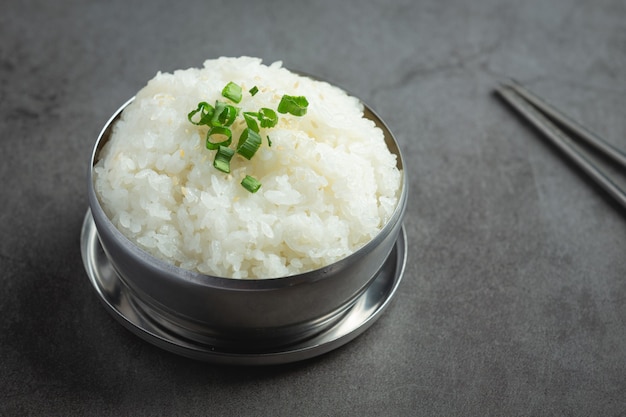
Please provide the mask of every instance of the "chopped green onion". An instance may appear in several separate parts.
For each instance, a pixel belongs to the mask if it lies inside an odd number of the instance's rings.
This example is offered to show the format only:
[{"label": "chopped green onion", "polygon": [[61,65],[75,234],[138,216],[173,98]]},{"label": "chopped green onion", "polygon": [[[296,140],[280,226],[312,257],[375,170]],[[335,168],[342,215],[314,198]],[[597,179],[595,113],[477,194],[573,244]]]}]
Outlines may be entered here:
[{"label": "chopped green onion", "polygon": [[[276,126],[278,122],[278,115],[273,109],[262,108],[257,112],[243,112],[246,128],[241,134],[235,150],[230,147],[232,140],[232,132],[229,127],[234,123],[241,109],[223,101],[217,100],[214,107],[205,102],[200,102],[195,110],[188,113],[188,121],[195,125],[205,125],[209,127],[206,137],[206,149],[217,151],[214,158],[213,164],[215,168],[225,173],[230,173],[230,163],[235,152],[250,160],[260,148],[262,141],[259,132],[260,128],[271,128]],[[308,102],[306,97],[283,95],[277,109],[278,113],[284,114],[288,113],[298,117],[307,114]],[[233,82],[229,82],[222,91],[222,96],[236,103],[242,101],[242,88]],[[253,194],[262,186],[259,181],[247,174],[240,184]],[[259,87],[255,86],[248,91],[253,96],[259,92]],[[273,146],[270,136],[266,135],[268,146]]]},{"label": "chopped green onion", "polygon": [[[230,129],[226,127],[220,126],[213,126],[208,132],[206,138],[206,148],[210,150],[215,150],[219,148],[219,146],[229,146],[232,141],[232,133]],[[213,142],[209,139],[214,136],[226,136],[226,139],[220,142]]]},{"label": "chopped green onion", "polygon": [[308,105],[308,100],[303,96],[295,96],[283,95],[277,109],[278,112],[284,114],[289,113],[295,116],[302,116],[306,114]]},{"label": "chopped green onion", "polygon": [[259,120],[261,127],[270,128],[276,126],[278,121],[278,117],[275,111],[271,109],[267,108],[261,108],[259,111],[257,116]]},{"label": "chopped green onion", "polygon": [[240,102],[242,98],[242,88],[235,83],[231,81],[223,88],[222,92],[222,96],[227,98],[236,103]]},{"label": "chopped green onion", "polygon": [[234,154],[234,150],[226,146],[219,145],[218,149],[215,155],[213,166],[217,169],[225,173],[230,173],[230,162]]},{"label": "chopped green onion", "polygon": [[249,160],[252,158],[259,148],[262,141],[260,135],[252,129],[248,128],[242,132],[238,144],[237,148],[237,152],[244,157]]},{"label": "chopped green onion", "polygon": [[[213,116],[215,109],[211,105],[206,102],[200,102],[196,110],[191,111],[188,115],[188,119],[192,124],[197,125],[209,125],[210,121]],[[194,122],[193,118],[197,113],[201,113],[198,122]]]},{"label": "chopped green onion", "polygon": [[258,126],[256,122],[253,117],[257,118],[261,126],[265,128],[270,128],[276,126],[278,121],[278,117],[275,111],[271,109],[267,108],[262,108],[257,112],[245,112],[244,117],[249,128],[250,128],[258,132],[259,130]]},{"label": "chopped green onion", "polygon": [[210,123],[213,126],[230,126],[235,120],[238,114],[239,109],[233,106],[221,101],[216,101],[214,113]]},{"label": "chopped green onion", "polygon": [[261,186],[261,184],[258,180],[253,177],[246,175],[244,179],[242,180],[241,185],[247,190],[252,193],[256,193]]},{"label": "chopped green onion", "polygon": [[259,132],[259,128],[257,123],[254,117],[258,117],[258,113],[248,112],[244,112],[244,114],[243,115],[247,125],[247,127],[253,130],[258,133]]}]

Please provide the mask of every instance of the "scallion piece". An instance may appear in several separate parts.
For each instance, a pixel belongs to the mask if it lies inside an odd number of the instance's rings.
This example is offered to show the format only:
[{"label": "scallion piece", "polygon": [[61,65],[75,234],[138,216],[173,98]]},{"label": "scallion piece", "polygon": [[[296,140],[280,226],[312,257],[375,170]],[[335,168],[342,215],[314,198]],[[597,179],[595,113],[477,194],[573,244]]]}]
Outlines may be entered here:
[{"label": "scallion piece", "polygon": [[295,96],[283,95],[277,109],[278,112],[284,114],[289,113],[295,116],[302,116],[306,114],[308,105],[308,100],[303,96]]},{"label": "scallion piece", "polygon": [[259,127],[254,117],[258,117],[258,113],[248,112],[244,112],[243,116],[247,125],[247,127],[253,130],[258,133],[259,131]]},{"label": "scallion piece", "polygon": [[262,140],[259,134],[252,129],[248,128],[242,132],[238,144],[237,148],[237,152],[245,158],[249,160],[252,158],[259,148],[261,144]]},{"label": "scallion piece", "polygon": [[242,98],[242,88],[235,83],[231,81],[223,88],[222,92],[222,96],[227,98],[236,103],[240,102]]},{"label": "scallion piece", "polygon": [[267,108],[261,108],[257,114],[261,127],[270,128],[276,126],[278,121],[278,117],[275,111],[271,109]]},{"label": "scallion piece", "polygon": [[272,142],[269,135],[266,136],[268,142],[268,146],[270,147],[272,146]]},{"label": "scallion piece", "polygon": [[259,90],[257,86],[252,87],[249,91],[249,94],[250,92],[251,96],[253,96],[257,94]]},{"label": "scallion piece", "polygon": [[246,175],[244,179],[242,180],[241,185],[247,190],[252,193],[256,193],[261,186],[261,184],[258,180],[251,176],[247,175]]},{"label": "scallion piece", "polygon": [[234,150],[226,146],[219,145],[213,162],[213,166],[217,169],[225,173],[230,173],[230,162],[234,154]]},{"label": "scallion piece", "polygon": [[[232,141],[232,133],[230,129],[226,127],[222,126],[214,126],[207,132],[206,141],[206,148],[210,150],[215,150],[222,146],[226,147],[230,145]],[[218,142],[212,142],[210,139],[215,136],[224,136],[227,138],[222,141]]]},{"label": "scallion piece", "polygon": [[[191,111],[188,115],[188,119],[192,124],[197,125],[208,125],[213,116],[215,109],[211,105],[206,102],[200,102],[198,105],[196,110]],[[200,116],[197,122],[193,120],[194,116],[200,112]]]},{"label": "scallion piece", "polygon": [[221,101],[216,101],[214,113],[210,123],[213,126],[230,126],[235,120],[239,112],[239,109],[231,105]]}]

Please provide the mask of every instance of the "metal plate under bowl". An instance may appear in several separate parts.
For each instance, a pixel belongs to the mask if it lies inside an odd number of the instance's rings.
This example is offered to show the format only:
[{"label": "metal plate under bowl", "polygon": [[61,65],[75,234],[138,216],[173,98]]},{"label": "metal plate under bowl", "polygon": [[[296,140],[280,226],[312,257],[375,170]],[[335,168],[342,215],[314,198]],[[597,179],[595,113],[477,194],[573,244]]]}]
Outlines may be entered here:
[{"label": "metal plate under bowl", "polygon": [[250,350],[233,352],[185,339],[161,327],[144,311],[140,308],[133,295],[120,279],[104,253],[97,236],[97,231],[89,209],[84,219],[81,235],[81,251],[85,268],[90,280],[103,304],[112,316],[133,333],[147,341],[170,352],[194,359],[223,364],[254,365],[282,364],[304,360],[324,354],[345,344],[357,337],[373,324],[381,315],[392,299],[403,276],[406,262],[406,233],[403,227],[392,251],[375,279],[355,304],[337,324],[315,336],[295,344],[259,351]]}]

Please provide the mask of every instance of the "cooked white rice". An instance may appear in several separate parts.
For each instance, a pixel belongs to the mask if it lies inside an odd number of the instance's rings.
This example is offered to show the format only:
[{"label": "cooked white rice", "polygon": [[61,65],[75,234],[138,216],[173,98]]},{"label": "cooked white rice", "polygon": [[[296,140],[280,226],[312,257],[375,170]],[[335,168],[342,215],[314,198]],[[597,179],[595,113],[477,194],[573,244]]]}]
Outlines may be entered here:
[{"label": "cooked white rice", "polygon": [[[322,267],[349,255],[374,237],[388,220],[396,206],[402,177],[396,166],[396,156],[387,149],[381,130],[363,116],[363,106],[359,101],[334,86],[289,72],[279,62],[266,66],[259,59],[244,57],[207,60],[203,67],[157,74],[136,96],[115,125],[112,136],[101,152],[94,170],[94,185],[104,210],[118,229],[150,254],[184,268],[218,276],[236,278],[265,278],[287,276]],[[193,126],[186,116],[201,101],[225,100],[221,95],[222,88],[231,80],[243,87],[242,111],[257,111],[262,107],[276,109],[282,94],[305,96],[309,102],[308,113],[302,117],[279,114],[279,124],[273,128],[260,130],[264,143],[250,162],[237,154],[231,162],[231,174],[224,174],[212,166],[214,152],[205,148],[206,126]],[[239,184],[246,173],[259,179],[263,186],[253,195]],[[235,143],[244,125],[237,121],[232,133]],[[254,86],[260,88],[255,97],[246,92]],[[271,136],[271,148],[265,140],[267,134]]]}]

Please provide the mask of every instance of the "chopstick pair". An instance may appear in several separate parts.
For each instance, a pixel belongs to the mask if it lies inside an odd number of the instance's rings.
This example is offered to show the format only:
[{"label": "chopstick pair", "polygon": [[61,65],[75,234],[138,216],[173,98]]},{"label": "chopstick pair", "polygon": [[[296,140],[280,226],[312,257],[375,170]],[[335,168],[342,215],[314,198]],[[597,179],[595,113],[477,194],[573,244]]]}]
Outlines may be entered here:
[{"label": "chopstick pair", "polygon": [[622,167],[626,169],[626,154],[603,139],[568,117],[536,95],[517,83],[503,83],[495,91],[528,121],[540,131],[561,151],[622,206],[626,210],[626,192],[615,183],[611,176],[596,165],[589,158],[564,131],[556,125],[559,125]]}]

